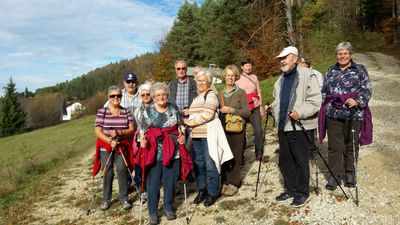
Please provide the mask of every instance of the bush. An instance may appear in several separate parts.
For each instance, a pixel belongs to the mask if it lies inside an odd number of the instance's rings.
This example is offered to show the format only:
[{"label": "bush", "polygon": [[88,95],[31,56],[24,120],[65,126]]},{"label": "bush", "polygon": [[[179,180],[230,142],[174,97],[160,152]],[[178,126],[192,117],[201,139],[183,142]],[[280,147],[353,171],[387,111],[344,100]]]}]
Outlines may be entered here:
[{"label": "bush", "polygon": [[35,97],[33,102],[29,108],[29,119],[33,123],[35,127],[46,127],[58,124],[62,122],[63,104],[63,98],[60,94],[56,93],[54,94],[48,94],[38,95]]}]

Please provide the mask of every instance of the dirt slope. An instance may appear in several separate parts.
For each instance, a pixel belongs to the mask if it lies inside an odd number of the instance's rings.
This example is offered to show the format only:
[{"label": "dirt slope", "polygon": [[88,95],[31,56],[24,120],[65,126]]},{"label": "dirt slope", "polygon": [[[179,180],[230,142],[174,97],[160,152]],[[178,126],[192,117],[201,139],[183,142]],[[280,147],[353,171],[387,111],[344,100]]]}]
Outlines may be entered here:
[{"label": "dirt slope", "polygon": [[[196,207],[192,202],[195,196],[195,187],[193,183],[188,185],[188,204],[184,205],[184,194],[178,195],[176,201],[178,219],[173,221],[167,221],[165,217],[161,217],[161,224],[186,224],[186,216],[190,220],[190,224],[285,224],[289,223],[294,224],[397,224],[400,219],[400,164],[400,136],[396,133],[399,126],[399,115],[400,103],[398,99],[400,95],[400,61],[379,53],[354,54],[355,61],[366,65],[369,72],[373,87],[373,97],[370,103],[373,115],[374,129],[374,144],[361,148],[358,170],[359,182],[360,203],[357,207],[351,199],[345,200],[339,189],[333,192],[324,189],[327,173],[326,169],[320,159],[318,165],[320,194],[311,193],[311,201],[302,209],[293,209],[289,204],[276,204],[273,198],[282,191],[281,179],[277,164],[278,155],[274,153],[277,148],[277,143],[274,131],[268,130],[265,152],[271,158],[270,162],[262,166],[260,187],[258,197],[254,199],[255,183],[257,175],[258,163],[249,162],[244,168],[243,174],[244,180],[243,184],[237,196],[231,197],[221,197],[213,207],[205,208],[202,204]],[[30,224],[139,224],[140,210],[137,195],[131,194],[130,198],[134,201],[134,208],[129,211],[123,211],[117,200],[109,211],[105,212],[100,211],[101,193],[98,193],[92,208],[93,213],[86,217],[86,212],[95,187],[90,176],[93,152],[62,172],[57,176],[58,186],[48,191],[48,195],[43,197],[34,205]],[[315,187],[315,167],[313,161],[310,161],[312,178],[311,186]],[[142,216],[142,224],[147,224],[147,209],[144,204]],[[326,143],[321,146],[321,152],[326,155]],[[248,149],[246,154],[249,159],[252,155],[252,150]],[[351,190],[354,196],[354,189],[344,189],[348,194]],[[112,193],[117,197],[117,190]],[[118,186],[114,182],[114,190]]]}]

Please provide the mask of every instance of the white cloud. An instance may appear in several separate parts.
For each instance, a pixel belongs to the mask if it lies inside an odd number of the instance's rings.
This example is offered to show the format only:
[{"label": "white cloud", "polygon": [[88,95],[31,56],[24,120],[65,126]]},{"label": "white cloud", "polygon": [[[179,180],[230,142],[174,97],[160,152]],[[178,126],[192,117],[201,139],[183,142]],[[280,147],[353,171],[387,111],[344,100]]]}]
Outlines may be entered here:
[{"label": "white cloud", "polygon": [[[8,80],[11,75],[18,86],[19,92],[27,86],[30,90],[64,81],[87,72],[92,69],[105,65],[112,61],[128,58],[150,51],[156,50],[156,43],[171,27],[177,11],[184,0],[174,1],[161,0],[157,2],[151,1],[139,1],[117,0],[87,0],[83,1],[73,0],[69,1],[55,0],[2,0],[0,11],[0,64],[0,81]],[[33,79],[27,81],[23,76],[31,77]],[[4,86],[2,81],[0,85]]]}]

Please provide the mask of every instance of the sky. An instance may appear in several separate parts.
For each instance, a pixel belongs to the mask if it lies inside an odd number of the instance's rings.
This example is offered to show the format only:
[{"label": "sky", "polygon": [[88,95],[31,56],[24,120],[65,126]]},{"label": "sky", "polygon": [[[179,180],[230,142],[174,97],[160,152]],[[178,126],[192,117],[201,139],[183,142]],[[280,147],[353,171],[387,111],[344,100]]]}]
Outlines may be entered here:
[{"label": "sky", "polygon": [[24,91],[26,87],[33,92],[38,88],[50,86],[73,79],[94,69],[122,59],[128,59],[144,53],[158,50],[158,42],[171,28],[177,13],[184,0],[48,0],[0,0],[0,96],[4,94],[4,88],[11,78],[15,84],[18,92]]}]

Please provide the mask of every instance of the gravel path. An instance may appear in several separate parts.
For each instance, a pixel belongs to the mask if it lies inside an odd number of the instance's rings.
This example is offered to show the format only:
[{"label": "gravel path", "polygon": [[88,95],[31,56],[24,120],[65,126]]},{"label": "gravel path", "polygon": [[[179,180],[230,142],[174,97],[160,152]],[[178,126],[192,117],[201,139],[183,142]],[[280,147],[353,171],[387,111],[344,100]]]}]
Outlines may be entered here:
[{"label": "gravel path", "polygon": [[[265,150],[271,161],[261,166],[261,181],[257,198],[254,197],[255,185],[257,176],[258,164],[254,162],[250,162],[243,167],[243,175],[244,179],[243,184],[237,195],[232,197],[221,197],[213,207],[205,208],[202,204],[196,207],[192,202],[195,196],[195,188],[193,183],[188,183],[188,203],[184,204],[184,197],[182,193],[177,195],[176,204],[178,219],[173,221],[167,221],[165,217],[161,217],[161,224],[186,224],[186,218],[190,220],[190,224],[338,224],[397,224],[400,219],[400,205],[399,201],[400,193],[400,143],[399,136],[396,132],[399,125],[399,106],[400,62],[394,58],[378,53],[354,54],[355,61],[365,64],[369,72],[373,87],[373,97],[370,104],[373,115],[374,129],[374,143],[360,149],[360,158],[358,166],[359,188],[360,203],[357,207],[352,198],[346,200],[340,190],[328,191],[324,189],[326,183],[327,171],[320,158],[318,164],[320,194],[312,192],[310,201],[305,207],[298,209],[292,208],[289,203],[285,204],[277,204],[273,198],[282,191],[281,177],[277,165],[278,156],[275,152],[278,146],[274,130],[268,130]],[[134,193],[129,196],[134,202],[134,208],[129,211],[122,210],[118,202],[114,203],[109,211],[105,212],[100,211],[101,193],[98,193],[92,207],[92,213],[86,217],[86,212],[95,187],[90,177],[92,154],[90,154],[58,175],[59,185],[40,201],[36,202],[32,215],[31,224],[139,224],[140,209],[137,197]],[[315,187],[315,164],[310,160],[312,180],[311,185]],[[147,224],[147,209],[144,203],[142,214],[142,224]],[[326,156],[327,146],[324,142],[320,147],[322,153]],[[252,150],[248,149],[246,155],[248,159],[252,157]],[[345,192],[355,194],[354,189],[345,188]],[[118,195],[115,189],[114,196]],[[114,189],[118,186],[115,182]],[[182,185],[178,188],[183,190]]]}]

